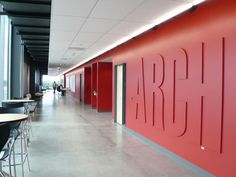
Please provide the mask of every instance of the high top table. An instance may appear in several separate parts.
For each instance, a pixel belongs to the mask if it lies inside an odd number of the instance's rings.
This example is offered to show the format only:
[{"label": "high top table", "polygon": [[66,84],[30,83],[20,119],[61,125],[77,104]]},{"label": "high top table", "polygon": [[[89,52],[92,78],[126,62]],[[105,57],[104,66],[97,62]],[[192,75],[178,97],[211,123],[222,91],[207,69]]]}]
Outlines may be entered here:
[{"label": "high top table", "polygon": [[22,121],[27,119],[28,117],[28,115],[24,114],[12,114],[14,113],[8,114],[8,113],[6,114],[0,114],[0,123],[8,123],[18,121]]},{"label": "high top table", "polygon": [[35,100],[23,99],[12,99],[8,100],[2,100],[2,102],[11,104],[18,103],[26,103],[25,108],[25,110],[28,114],[28,104],[34,102],[35,102]]},{"label": "high top table", "polygon": [[12,99],[8,100],[2,100],[2,102],[11,103],[29,103],[34,102],[34,100],[22,99]]}]

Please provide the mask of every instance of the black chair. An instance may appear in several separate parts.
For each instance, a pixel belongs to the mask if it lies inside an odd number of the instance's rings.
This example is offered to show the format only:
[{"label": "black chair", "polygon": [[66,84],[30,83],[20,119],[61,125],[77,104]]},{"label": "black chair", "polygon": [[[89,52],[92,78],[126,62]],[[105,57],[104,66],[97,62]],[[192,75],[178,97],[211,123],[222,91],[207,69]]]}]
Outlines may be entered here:
[{"label": "black chair", "polygon": [[32,123],[32,118],[36,117],[35,116],[35,114],[37,107],[38,104],[35,100],[34,102],[30,102],[28,105],[28,111],[27,109],[28,114],[29,128],[29,137],[32,136],[33,136]]},{"label": "black chair", "polygon": [[2,106],[4,114],[5,113],[19,113],[24,114],[25,112],[25,104],[23,103],[16,103],[2,102]]},{"label": "black chair", "polygon": [[59,86],[57,86],[57,91],[60,92],[61,92],[61,87]]},{"label": "black chair", "polygon": [[[24,114],[25,110],[25,106],[24,103],[13,103],[3,102],[2,104],[2,108],[1,112],[4,113],[15,113]],[[15,128],[18,129],[20,125],[21,122],[13,122],[15,123],[11,123],[10,126],[11,129]]]},{"label": "black chair", "polygon": [[21,100],[22,99],[26,99],[22,97],[14,97],[13,99]]},{"label": "black chair", "polygon": [[0,138],[1,136],[0,141],[0,150],[1,152],[3,148],[8,140],[8,139],[10,135],[10,128],[9,124],[0,124]]},{"label": "black chair", "polygon": [[[5,160],[10,154],[8,153],[10,153],[10,149],[9,148],[5,149],[4,148],[8,141],[10,136],[10,128],[9,124],[0,124],[0,138],[1,136],[0,141],[0,152],[2,152],[4,153],[1,153],[0,160],[1,161]],[[5,177],[5,175],[3,171],[1,171],[2,167],[0,167],[0,175],[4,177]],[[11,175],[11,165],[9,162],[9,171]]]},{"label": "black chair", "polygon": [[[24,103],[13,103],[3,102],[2,105],[2,113],[15,113],[24,114],[25,112],[25,107]],[[15,122],[10,124],[12,130],[14,128],[18,129],[21,123],[22,122]]]}]

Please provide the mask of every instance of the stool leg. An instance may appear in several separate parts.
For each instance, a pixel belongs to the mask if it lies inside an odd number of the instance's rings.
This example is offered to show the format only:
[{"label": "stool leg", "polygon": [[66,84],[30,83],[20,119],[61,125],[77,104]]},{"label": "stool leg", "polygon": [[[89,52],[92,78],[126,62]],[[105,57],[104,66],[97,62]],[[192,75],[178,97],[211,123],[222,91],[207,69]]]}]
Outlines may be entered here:
[{"label": "stool leg", "polygon": [[8,164],[9,168],[9,177],[12,177],[12,173],[11,168],[12,164],[11,163],[11,153],[12,153],[10,148],[9,156],[9,160]]},{"label": "stool leg", "polygon": [[13,146],[13,157],[14,171],[14,177],[16,177],[17,176],[16,171],[16,167],[15,154],[15,146]]},{"label": "stool leg", "polygon": [[27,136],[24,140],[25,152],[27,162],[29,171],[31,171],[30,168],[29,158],[28,153],[27,139]]},{"label": "stool leg", "polygon": [[0,170],[0,175],[3,177],[5,177],[4,173],[1,171]]},{"label": "stool leg", "polygon": [[24,177],[24,159],[23,155],[24,151],[23,150],[23,137],[24,139],[23,135],[24,131],[23,133],[24,130],[22,130],[21,137],[21,161],[22,173],[22,177]]},{"label": "stool leg", "polygon": [[5,177],[5,175],[2,170],[2,162],[0,160],[0,173],[1,177]]}]

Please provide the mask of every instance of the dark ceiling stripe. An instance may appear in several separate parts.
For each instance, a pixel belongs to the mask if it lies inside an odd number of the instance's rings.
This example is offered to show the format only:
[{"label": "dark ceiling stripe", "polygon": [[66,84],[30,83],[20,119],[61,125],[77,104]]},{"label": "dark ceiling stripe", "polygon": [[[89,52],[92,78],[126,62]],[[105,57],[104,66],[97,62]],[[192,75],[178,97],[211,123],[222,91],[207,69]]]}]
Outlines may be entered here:
[{"label": "dark ceiling stripe", "polygon": [[26,51],[31,52],[38,52],[43,51],[48,52],[50,50],[46,49],[29,49]]},{"label": "dark ceiling stripe", "polygon": [[46,14],[42,13],[35,13],[19,12],[12,12],[7,11],[3,12],[0,12],[0,15],[7,15],[11,17],[26,18],[30,18],[45,19],[50,19],[50,13],[44,13]]},{"label": "dark ceiling stripe", "polygon": [[49,41],[49,39],[45,39],[35,38],[22,38],[22,40],[27,41]]},{"label": "dark ceiling stripe", "polygon": [[50,26],[42,26],[30,25],[26,25],[16,24],[12,24],[16,27],[20,27],[29,28],[37,28],[50,29]]},{"label": "dark ceiling stripe", "polygon": [[44,36],[49,36],[49,33],[45,33],[33,32],[18,32],[17,35],[31,35]]},{"label": "dark ceiling stripe", "polygon": [[50,7],[51,3],[52,2],[39,1],[25,0],[4,0],[0,1],[1,2],[5,2],[18,3],[23,4],[21,3],[30,4],[34,4],[45,5],[49,5]]}]

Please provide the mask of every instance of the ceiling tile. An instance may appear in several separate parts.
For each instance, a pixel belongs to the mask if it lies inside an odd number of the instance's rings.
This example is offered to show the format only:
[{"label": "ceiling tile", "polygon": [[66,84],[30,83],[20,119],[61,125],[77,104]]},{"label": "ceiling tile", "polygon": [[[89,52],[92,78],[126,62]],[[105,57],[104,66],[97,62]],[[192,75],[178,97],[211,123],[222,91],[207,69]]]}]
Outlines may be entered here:
[{"label": "ceiling tile", "polygon": [[62,16],[54,15],[53,17],[52,15],[51,22],[51,30],[68,31],[78,31],[81,27],[83,24],[85,20],[85,18],[77,17],[66,16]]},{"label": "ceiling tile", "polygon": [[100,0],[92,12],[90,16],[91,17],[96,18],[100,18],[111,19],[120,20],[122,19],[135,9],[140,3],[144,1],[144,0],[105,0]]},{"label": "ceiling tile", "polygon": [[195,0],[170,0],[173,1],[185,2],[190,3],[194,1]]},{"label": "ceiling tile", "polygon": [[113,43],[117,41],[123,37],[125,37],[123,35],[111,34],[108,34],[104,35],[100,40],[99,38],[98,42],[107,43]]},{"label": "ceiling tile", "polygon": [[75,36],[76,34],[76,32],[61,31],[55,30],[56,31],[52,30],[51,29],[50,40],[50,44],[52,41],[57,42],[71,42]]},{"label": "ceiling tile", "polygon": [[155,20],[156,19],[166,13],[182,5],[186,4],[186,3],[178,1],[164,0],[166,1],[160,0],[147,0],[127,17],[125,20],[139,22],[153,23]]},{"label": "ceiling tile", "polygon": [[103,33],[86,33],[80,32],[76,37],[71,46],[73,47],[77,47],[88,48],[90,46],[102,36],[103,36]]},{"label": "ceiling tile", "polygon": [[147,24],[148,23],[132,22],[125,21],[121,22],[110,31],[109,30],[109,34],[120,34],[127,35],[133,32],[138,29]]},{"label": "ceiling tile", "polygon": [[75,38],[74,42],[89,41],[95,41],[100,38],[103,34],[104,33],[87,33],[81,32],[76,36],[76,40]]},{"label": "ceiling tile", "polygon": [[64,57],[69,59],[74,58],[78,56],[85,51],[79,51],[71,50],[67,50],[65,53]]},{"label": "ceiling tile", "polygon": [[107,32],[113,27],[117,24],[118,24],[118,21],[112,20],[99,19],[89,18],[86,22],[84,26],[82,27],[81,32],[90,33],[105,33]]},{"label": "ceiling tile", "polygon": [[85,48],[86,49],[90,47],[94,42],[95,41],[80,41],[76,42],[73,42],[70,46],[70,47],[74,47]]},{"label": "ceiling tile", "polygon": [[109,46],[110,46],[115,42],[113,41],[107,41],[100,39],[102,40],[100,40],[93,44],[94,45],[90,48],[89,49],[90,51],[93,50],[95,51],[91,54],[94,55],[96,53],[97,53],[103,50]]},{"label": "ceiling tile", "polygon": [[67,15],[74,16],[87,17],[92,9],[95,5],[97,0],[52,0],[52,14],[59,15]]}]

